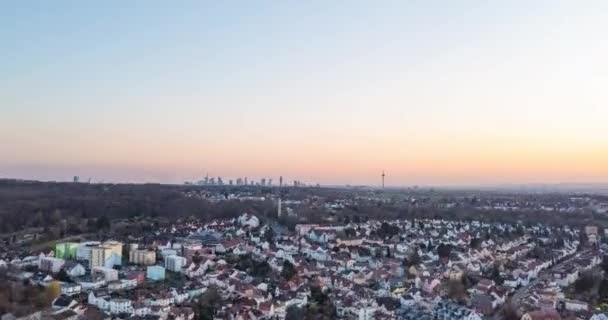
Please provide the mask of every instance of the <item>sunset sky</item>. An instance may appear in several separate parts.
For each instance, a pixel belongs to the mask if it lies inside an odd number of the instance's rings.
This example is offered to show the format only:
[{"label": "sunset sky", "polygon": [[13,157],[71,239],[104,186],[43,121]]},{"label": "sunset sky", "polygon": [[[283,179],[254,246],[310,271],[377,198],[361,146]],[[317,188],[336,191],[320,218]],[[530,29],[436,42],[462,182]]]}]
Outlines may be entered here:
[{"label": "sunset sky", "polygon": [[69,181],[74,174],[93,181],[177,183],[209,175],[237,178],[283,177],[325,184],[378,184],[381,171],[386,169],[388,185],[430,184],[434,185],[581,182],[608,182],[608,1],[513,0],[509,1],[346,1],[7,1],[0,3],[0,177]]}]

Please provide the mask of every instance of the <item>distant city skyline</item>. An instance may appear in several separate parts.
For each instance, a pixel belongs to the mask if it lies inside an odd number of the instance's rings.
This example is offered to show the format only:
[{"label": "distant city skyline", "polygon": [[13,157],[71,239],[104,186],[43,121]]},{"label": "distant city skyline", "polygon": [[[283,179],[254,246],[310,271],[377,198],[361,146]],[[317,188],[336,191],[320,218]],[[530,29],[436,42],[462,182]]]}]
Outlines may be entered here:
[{"label": "distant city skyline", "polygon": [[604,41],[608,23],[608,2],[536,1],[483,2],[472,1],[289,2],[224,2],[185,1],[178,4],[159,1],[136,2],[106,1],[98,3],[57,1],[7,2],[0,4],[0,131],[0,177],[64,181],[84,181],[181,183],[202,178],[207,172],[217,177],[272,177],[275,185],[280,174],[286,179],[328,185],[381,185],[381,171],[386,170],[386,186],[546,183],[608,183],[608,62],[608,42]]}]

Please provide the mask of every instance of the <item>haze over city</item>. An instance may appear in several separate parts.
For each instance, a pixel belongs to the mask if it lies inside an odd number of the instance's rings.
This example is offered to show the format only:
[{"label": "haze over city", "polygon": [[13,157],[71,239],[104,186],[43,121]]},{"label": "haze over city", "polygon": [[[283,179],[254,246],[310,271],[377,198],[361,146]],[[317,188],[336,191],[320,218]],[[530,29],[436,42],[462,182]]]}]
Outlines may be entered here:
[{"label": "haze over city", "polygon": [[0,2],[0,320],[608,320],[608,1],[525,0],[497,1],[466,0],[294,1],[24,0]]},{"label": "haze over city", "polygon": [[69,181],[75,175],[100,181],[180,183],[201,178],[207,173],[217,176],[261,178],[282,176],[325,184],[379,184],[382,170],[387,171],[387,185],[435,184],[439,185],[525,183],[595,183],[608,181],[608,89],[608,42],[604,41],[608,24],[608,1],[519,1],[497,2],[478,1],[288,2],[128,2],[13,1],[0,4],[0,177]]}]

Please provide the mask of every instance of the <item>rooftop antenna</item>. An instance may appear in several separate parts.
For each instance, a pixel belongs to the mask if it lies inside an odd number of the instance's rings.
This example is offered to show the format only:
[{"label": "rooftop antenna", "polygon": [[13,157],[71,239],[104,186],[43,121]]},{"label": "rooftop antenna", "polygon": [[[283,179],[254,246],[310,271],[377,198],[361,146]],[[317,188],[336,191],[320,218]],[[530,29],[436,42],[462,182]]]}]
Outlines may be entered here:
[{"label": "rooftop antenna", "polygon": [[382,189],[384,189],[385,185],[385,171],[383,170],[381,175],[382,181]]}]

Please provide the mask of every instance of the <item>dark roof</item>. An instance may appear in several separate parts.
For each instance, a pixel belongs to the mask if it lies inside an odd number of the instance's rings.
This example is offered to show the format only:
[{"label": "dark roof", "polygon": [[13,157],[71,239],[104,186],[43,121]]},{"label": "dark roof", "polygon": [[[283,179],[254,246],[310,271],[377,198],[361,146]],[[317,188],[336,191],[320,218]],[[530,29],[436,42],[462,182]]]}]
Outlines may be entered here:
[{"label": "dark roof", "polygon": [[54,307],[59,307],[63,308],[67,307],[71,304],[73,300],[71,297],[64,295],[59,295],[61,296],[57,297],[53,304]]}]

